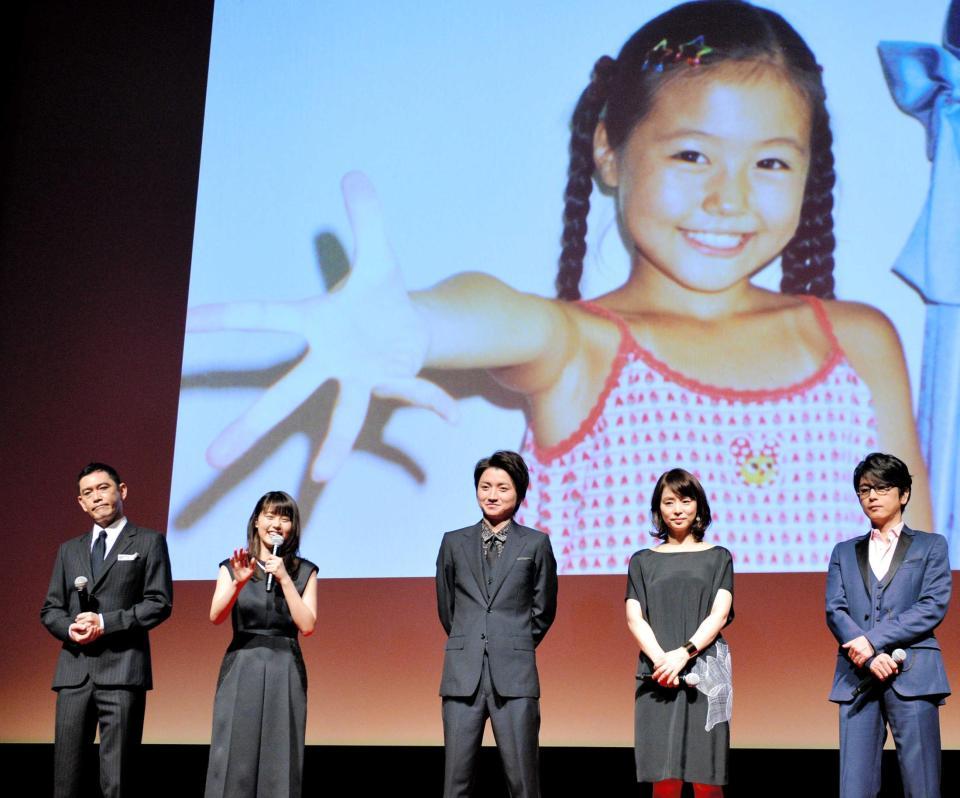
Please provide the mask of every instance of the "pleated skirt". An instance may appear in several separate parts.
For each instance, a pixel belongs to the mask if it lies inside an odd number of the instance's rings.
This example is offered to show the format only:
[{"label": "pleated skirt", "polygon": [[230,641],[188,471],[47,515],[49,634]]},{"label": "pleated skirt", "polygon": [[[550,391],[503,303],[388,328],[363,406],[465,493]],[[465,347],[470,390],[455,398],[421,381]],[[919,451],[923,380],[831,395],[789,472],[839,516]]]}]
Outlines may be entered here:
[{"label": "pleated skirt", "polygon": [[297,640],[281,637],[250,636],[241,640],[234,639],[223,661],[214,704],[213,726],[204,798],[301,798],[306,715],[306,676]]}]

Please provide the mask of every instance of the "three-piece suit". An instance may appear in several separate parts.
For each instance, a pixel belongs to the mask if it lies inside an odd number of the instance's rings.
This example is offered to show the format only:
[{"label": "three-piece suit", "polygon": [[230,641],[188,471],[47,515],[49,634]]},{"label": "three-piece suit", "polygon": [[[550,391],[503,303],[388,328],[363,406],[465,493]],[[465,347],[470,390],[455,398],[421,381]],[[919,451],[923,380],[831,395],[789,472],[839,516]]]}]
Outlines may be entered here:
[{"label": "three-piece suit", "polygon": [[907,655],[898,672],[884,683],[872,683],[859,695],[854,695],[860,682],[870,675],[867,667],[856,669],[843,648],[839,649],[830,700],[839,704],[840,720],[841,798],[872,798],[879,793],[881,753],[888,723],[894,737],[905,794],[909,796],[939,796],[940,758],[939,708],[950,691],[935,630],[945,616],[951,593],[951,577],[947,544],[944,536],[915,531],[903,526],[888,571],[879,581],[869,565],[869,535],[840,543],[833,550],[828,571],[826,593],[826,622],[840,645],[864,635],[877,654],[903,649]]},{"label": "three-piece suit", "polygon": [[440,694],[443,698],[445,754],[444,796],[469,796],[486,718],[490,718],[511,793],[515,798],[539,796],[538,732],[540,688],[535,651],[555,618],[557,594],[556,563],[548,535],[511,522],[500,556],[491,565],[483,554],[480,523],[444,534],[437,561],[436,584],[439,617],[447,636]]}]

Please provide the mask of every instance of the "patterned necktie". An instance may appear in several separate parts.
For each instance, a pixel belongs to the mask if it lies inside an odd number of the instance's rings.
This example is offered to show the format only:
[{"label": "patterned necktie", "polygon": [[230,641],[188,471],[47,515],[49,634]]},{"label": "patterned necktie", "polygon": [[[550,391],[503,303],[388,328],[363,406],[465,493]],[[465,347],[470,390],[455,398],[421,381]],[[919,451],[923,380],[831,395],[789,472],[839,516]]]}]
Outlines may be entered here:
[{"label": "patterned necktie", "polygon": [[502,530],[497,532],[492,533],[488,536],[489,544],[486,554],[486,559],[489,566],[492,567],[496,564],[506,540],[506,532]]},{"label": "patterned necktie", "polygon": [[102,572],[105,558],[106,548],[106,539],[107,535],[106,530],[101,530],[93,547],[91,553],[91,569],[94,583],[98,580]]}]

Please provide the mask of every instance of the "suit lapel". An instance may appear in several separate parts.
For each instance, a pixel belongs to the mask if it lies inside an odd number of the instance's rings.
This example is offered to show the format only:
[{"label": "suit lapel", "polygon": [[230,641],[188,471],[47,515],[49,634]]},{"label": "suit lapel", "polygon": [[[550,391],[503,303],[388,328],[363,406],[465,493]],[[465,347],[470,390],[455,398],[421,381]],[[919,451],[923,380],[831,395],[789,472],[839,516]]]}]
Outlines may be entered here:
[{"label": "suit lapel", "polygon": [[136,529],[128,520],[116,541],[107,554],[101,573],[93,587],[95,588],[101,584],[106,576],[117,560],[119,554],[124,553],[133,546]]},{"label": "suit lapel", "polygon": [[474,527],[470,528],[462,540],[465,554],[471,570],[483,596],[487,597],[488,593],[485,581],[482,561],[481,524],[477,523]]},{"label": "suit lapel", "polygon": [[92,539],[92,531],[81,536],[78,540],[78,548],[74,551],[76,572],[92,579],[91,553]]},{"label": "suit lapel", "polygon": [[909,548],[913,541],[914,532],[904,525],[901,531],[889,568],[886,574],[880,584],[885,587],[889,584],[902,563]]},{"label": "suit lapel", "polygon": [[869,559],[869,550],[870,532],[866,536],[857,541],[855,545],[856,558],[863,581],[864,587],[869,597],[870,594]]},{"label": "suit lapel", "polygon": [[516,564],[517,558],[523,551],[527,544],[525,531],[517,524],[512,521],[496,570],[496,578],[492,587],[489,598],[491,602],[495,599],[508,574]]}]

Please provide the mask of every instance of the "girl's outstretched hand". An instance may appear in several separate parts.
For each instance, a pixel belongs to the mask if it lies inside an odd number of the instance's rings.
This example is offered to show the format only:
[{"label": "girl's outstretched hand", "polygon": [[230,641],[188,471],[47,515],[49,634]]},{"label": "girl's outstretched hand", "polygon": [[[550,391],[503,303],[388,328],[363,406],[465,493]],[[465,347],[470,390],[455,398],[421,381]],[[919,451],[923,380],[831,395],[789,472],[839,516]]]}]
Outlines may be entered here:
[{"label": "girl's outstretched hand", "polygon": [[243,585],[251,578],[256,567],[253,559],[249,557],[249,552],[245,549],[235,549],[230,559],[230,565],[235,579],[237,583]]},{"label": "girl's outstretched hand", "polygon": [[455,401],[438,386],[417,376],[424,364],[430,341],[426,327],[412,304],[385,235],[381,210],[373,185],[363,173],[351,172],[342,179],[341,187],[354,238],[354,254],[350,273],[328,293],[297,301],[256,301],[213,304],[189,309],[186,332],[250,331],[295,333],[305,339],[308,348],[300,361],[215,439],[206,452],[207,461],[216,468],[226,468],[249,450],[258,440],[287,418],[329,379],[336,379],[339,390],[325,438],[311,465],[311,477],[319,483],[331,479],[349,453],[363,425],[372,396],[397,400],[430,409],[449,421],[457,415]]}]

